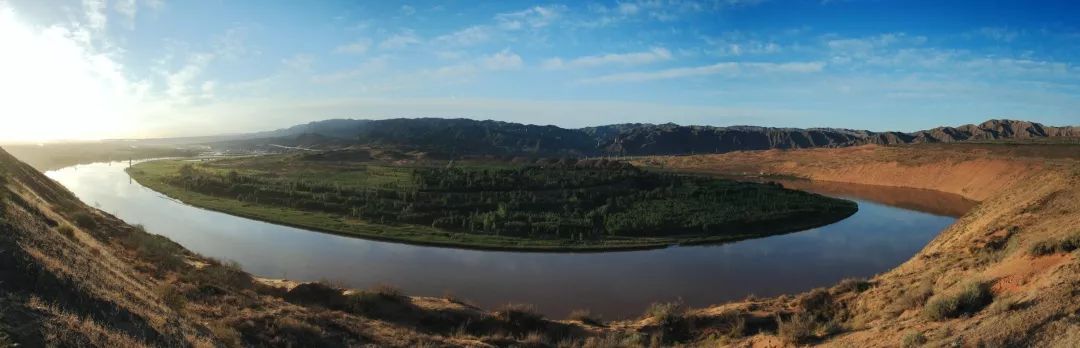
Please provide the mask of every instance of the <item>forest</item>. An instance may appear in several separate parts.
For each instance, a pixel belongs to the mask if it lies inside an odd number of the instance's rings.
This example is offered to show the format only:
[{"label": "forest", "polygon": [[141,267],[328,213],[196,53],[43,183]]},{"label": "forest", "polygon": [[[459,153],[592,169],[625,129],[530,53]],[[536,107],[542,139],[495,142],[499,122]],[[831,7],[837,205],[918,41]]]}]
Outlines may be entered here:
[{"label": "forest", "polygon": [[778,184],[751,183],[645,170],[620,162],[604,160],[564,160],[500,166],[461,164],[398,166],[382,164],[357,164],[346,166],[321,166],[305,162],[303,173],[292,172],[289,165],[273,166],[261,160],[215,161],[184,164],[165,178],[166,184],[187,190],[246,203],[325,213],[389,225],[402,224],[429,226],[435,229],[461,233],[550,240],[601,241],[607,238],[710,236],[789,231],[794,226],[818,225],[838,220],[855,212],[857,205],[852,202],[784,188]]}]

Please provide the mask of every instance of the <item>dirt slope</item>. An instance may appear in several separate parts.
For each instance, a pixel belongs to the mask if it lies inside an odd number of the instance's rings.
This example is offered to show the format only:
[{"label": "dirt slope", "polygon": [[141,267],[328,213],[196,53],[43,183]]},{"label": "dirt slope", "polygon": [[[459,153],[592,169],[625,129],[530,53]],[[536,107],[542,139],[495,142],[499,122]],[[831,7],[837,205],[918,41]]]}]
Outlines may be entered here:
[{"label": "dirt slope", "polygon": [[[722,173],[791,176],[821,180],[930,189],[958,194],[981,202],[942,233],[912,259],[893,270],[862,283],[852,282],[792,297],[748,301],[699,310],[694,314],[704,319],[731,312],[767,323],[747,331],[765,332],[747,339],[725,341],[732,345],[774,345],[819,344],[830,346],[1027,346],[1077,346],[1080,342],[1080,264],[1077,260],[1080,236],[1080,147],[975,145],[971,146],[918,146],[896,147],[867,146],[839,149],[745,152],[716,155],[639,159],[639,163],[674,169]],[[853,284],[865,289],[850,290]]]}]

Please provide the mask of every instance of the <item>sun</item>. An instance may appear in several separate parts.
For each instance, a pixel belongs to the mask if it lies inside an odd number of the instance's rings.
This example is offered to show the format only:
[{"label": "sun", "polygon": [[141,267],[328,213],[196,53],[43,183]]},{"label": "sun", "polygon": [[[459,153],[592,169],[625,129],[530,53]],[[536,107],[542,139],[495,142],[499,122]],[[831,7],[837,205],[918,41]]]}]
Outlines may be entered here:
[{"label": "sun", "polygon": [[122,122],[128,112],[130,86],[123,77],[121,68],[110,56],[95,52],[85,33],[59,26],[37,28],[21,23],[13,10],[0,4],[0,41],[4,47],[4,53],[0,55],[0,128],[0,143],[58,140],[97,139],[118,135],[125,126]]}]

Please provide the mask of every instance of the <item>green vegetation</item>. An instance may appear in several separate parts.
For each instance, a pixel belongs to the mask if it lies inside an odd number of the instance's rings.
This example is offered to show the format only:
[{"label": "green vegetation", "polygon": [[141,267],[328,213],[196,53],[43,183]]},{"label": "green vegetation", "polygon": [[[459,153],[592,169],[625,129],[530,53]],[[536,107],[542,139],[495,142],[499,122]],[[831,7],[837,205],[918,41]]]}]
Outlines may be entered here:
[{"label": "green vegetation", "polygon": [[973,282],[965,283],[959,290],[953,293],[937,295],[929,299],[924,309],[924,313],[929,319],[936,320],[942,320],[976,313],[993,301],[993,297],[988,282]]},{"label": "green vegetation", "polygon": [[139,183],[193,205],[261,220],[343,234],[420,243],[504,249],[584,250],[653,247],[682,243],[724,242],[804,229],[830,223],[853,214],[858,207],[852,202],[786,189],[778,185],[739,182],[702,177],[645,171],[623,163],[603,160],[560,160],[531,165],[472,163],[440,166],[318,161],[305,159],[311,155],[271,156],[203,162],[161,161],[141,163],[128,170]]}]

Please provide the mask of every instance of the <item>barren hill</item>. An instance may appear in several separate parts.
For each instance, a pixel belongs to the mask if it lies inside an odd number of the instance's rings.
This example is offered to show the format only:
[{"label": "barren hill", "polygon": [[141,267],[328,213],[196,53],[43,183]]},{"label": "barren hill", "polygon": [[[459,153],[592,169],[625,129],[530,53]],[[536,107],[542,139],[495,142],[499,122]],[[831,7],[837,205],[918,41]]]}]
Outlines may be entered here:
[{"label": "barren hill", "polygon": [[575,129],[494,121],[480,121],[467,119],[418,118],[413,119],[359,120],[330,120],[315,122],[274,131],[245,135],[244,139],[214,144],[224,148],[251,148],[270,144],[325,149],[341,148],[350,145],[380,146],[457,155],[523,155],[556,156],[636,155],[674,155],[716,153],[751,150],[844,147],[871,144],[885,145],[977,141],[1022,141],[1056,139],[1080,139],[1080,127],[1052,127],[1033,122],[1010,120],[992,120],[976,125],[937,128],[909,133],[825,128],[781,128],[746,126],[721,127],[666,124],[619,124]]},{"label": "barren hill", "polygon": [[[818,180],[929,189],[958,194],[981,203],[943,232],[913,258],[897,268],[866,281],[848,281],[830,289],[817,290],[795,296],[734,303],[697,311],[701,319],[742,316],[745,323],[775,328],[775,333],[727,342],[732,345],[773,344],[822,344],[828,346],[944,346],[1005,347],[1010,346],[1075,347],[1080,341],[1080,227],[1080,147],[1069,145],[1032,145],[952,144],[893,147],[865,146],[836,149],[740,152],[718,155],[648,158],[640,164],[662,165],[666,168],[717,173],[792,176]],[[1017,124],[1000,124],[996,132],[1018,132]]]}]

